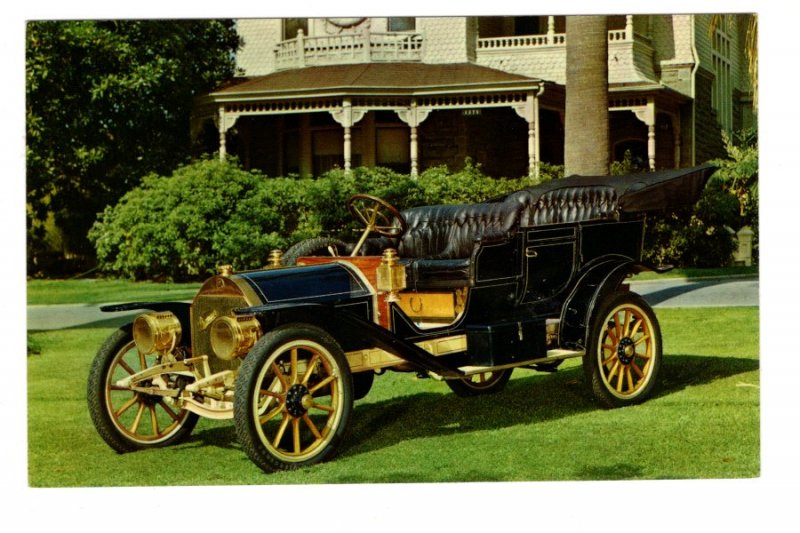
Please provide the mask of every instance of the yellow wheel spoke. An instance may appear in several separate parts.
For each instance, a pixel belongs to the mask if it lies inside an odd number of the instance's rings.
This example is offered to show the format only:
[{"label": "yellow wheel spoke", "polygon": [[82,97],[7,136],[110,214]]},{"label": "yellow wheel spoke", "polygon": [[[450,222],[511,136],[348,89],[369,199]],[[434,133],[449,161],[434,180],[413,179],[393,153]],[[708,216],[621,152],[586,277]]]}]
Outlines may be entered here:
[{"label": "yellow wheel spoke", "polygon": [[114,414],[115,417],[118,418],[132,406],[138,401],[138,397],[134,393],[134,396],[116,411]]},{"label": "yellow wheel spoke", "polygon": [[640,318],[640,319],[636,321],[630,329],[630,330],[627,334],[627,336],[632,337],[638,332],[643,323],[643,319]]},{"label": "yellow wheel spoke", "polygon": [[260,394],[263,396],[268,396],[273,398],[280,399],[282,398],[282,395],[273,391],[264,389],[260,389]]},{"label": "yellow wheel spoke", "polygon": [[614,324],[616,339],[622,339],[622,325],[620,324],[619,317],[619,313],[616,313],[613,318],[614,320]]},{"label": "yellow wheel spoke", "polygon": [[607,377],[608,382],[610,383],[610,382],[617,370],[620,366],[620,362],[618,359],[612,367]]},{"label": "yellow wheel spoke", "polygon": [[139,402],[139,408],[136,415],[130,430],[131,433],[136,433],[138,429],[145,407],[144,402]]},{"label": "yellow wheel spoke", "polygon": [[142,352],[138,352],[141,370],[145,370],[147,367],[145,356]]},{"label": "yellow wheel spoke", "polygon": [[152,404],[149,406],[151,423],[152,432],[154,436],[159,436],[159,429],[157,416],[156,412],[155,405]]},{"label": "yellow wheel spoke", "polygon": [[296,418],[293,418],[292,421],[293,445],[295,455],[296,454],[300,454],[301,450],[300,435],[300,429],[299,425],[300,419]]},{"label": "yellow wheel spoke", "polygon": [[603,344],[602,347],[603,348],[612,352],[614,352],[616,349],[616,345],[614,344]]},{"label": "yellow wheel spoke", "polygon": [[306,371],[301,380],[302,385],[307,385],[309,379],[313,373],[313,371],[320,357],[319,354],[315,353],[309,362]]},{"label": "yellow wheel spoke", "polygon": [[271,368],[274,373],[276,377],[279,381],[284,391],[288,391],[289,385],[287,380],[280,368],[277,364],[273,362]]},{"label": "yellow wheel spoke", "polygon": [[122,359],[119,359],[118,364],[127,372],[132,375],[136,373],[136,371]]},{"label": "yellow wheel spoke", "polygon": [[313,387],[309,388],[309,393],[313,394],[315,392],[321,389],[326,386],[332,382],[336,379],[336,376],[331,375],[321,381]]},{"label": "yellow wheel spoke", "polygon": [[631,367],[640,379],[644,378],[644,375],[641,369],[636,365],[635,361],[631,363]]},{"label": "yellow wheel spoke", "polygon": [[272,410],[265,414],[259,417],[259,424],[263,425],[264,424],[282,412],[284,408],[283,404],[276,407]]},{"label": "yellow wheel spoke", "polygon": [[178,421],[179,417],[163,400],[159,400],[158,403],[162,408],[173,420]]},{"label": "yellow wheel spoke", "polygon": [[309,409],[313,408],[317,409],[331,413],[333,413],[335,409],[331,406],[326,405],[324,404],[312,403],[309,408]]},{"label": "yellow wheel spoke", "polygon": [[614,352],[607,358],[603,360],[602,365],[607,366],[614,360],[617,359],[617,354]]},{"label": "yellow wheel spoke", "polygon": [[632,317],[631,311],[627,308],[625,311],[622,328],[622,336],[624,337],[629,336],[629,327]]},{"label": "yellow wheel spoke", "polygon": [[278,448],[281,440],[289,423],[291,417],[285,412],[283,419],[272,443],[274,448]]},{"label": "yellow wheel spoke", "polygon": [[621,393],[625,371],[625,367],[620,367],[619,374],[618,372],[617,379],[617,384],[616,388],[617,392]]},{"label": "yellow wheel spoke", "polygon": [[290,352],[290,383],[293,385],[297,383],[298,373],[298,352],[297,348],[292,348]]},{"label": "yellow wheel spoke", "polygon": [[629,392],[634,390],[634,385],[630,366],[629,366],[625,368],[625,372],[627,380]]},{"label": "yellow wheel spoke", "polygon": [[323,437],[308,415],[309,414],[305,413],[302,418],[305,423],[317,440],[321,440]]},{"label": "yellow wheel spoke", "polygon": [[648,334],[644,334],[643,336],[638,339],[634,341],[634,345],[638,346],[640,343],[650,338],[650,335]]}]

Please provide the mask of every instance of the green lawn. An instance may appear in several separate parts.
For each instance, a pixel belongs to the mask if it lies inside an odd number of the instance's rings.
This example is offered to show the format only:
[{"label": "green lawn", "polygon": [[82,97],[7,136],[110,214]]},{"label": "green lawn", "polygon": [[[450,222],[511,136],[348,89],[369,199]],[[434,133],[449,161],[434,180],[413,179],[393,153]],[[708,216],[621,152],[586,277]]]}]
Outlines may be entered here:
[{"label": "green lawn", "polygon": [[554,375],[517,370],[505,391],[493,396],[465,399],[453,395],[443,383],[390,372],[378,378],[370,396],[356,403],[351,432],[339,456],[330,462],[294,472],[265,474],[251,462],[237,444],[232,423],[201,420],[190,439],[183,445],[119,456],[104,444],[90,423],[84,393],[90,360],[110,329],[77,329],[33,333],[42,353],[28,357],[29,483],[35,487],[339,483],[446,481],[735,478],[759,476],[759,337],[758,308],[658,309],[664,337],[665,360],[660,383],[653,398],[639,406],[613,410],[600,409],[590,400],[583,384],[579,361],[569,361]]},{"label": "green lawn", "polygon": [[27,291],[28,305],[55,304],[96,304],[103,303],[147,300],[152,301],[182,300],[191,299],[199,288],[201,283],[159,283],[139,282],[117,279],[82,279],[80,280],[28,280],[27,285]]}]

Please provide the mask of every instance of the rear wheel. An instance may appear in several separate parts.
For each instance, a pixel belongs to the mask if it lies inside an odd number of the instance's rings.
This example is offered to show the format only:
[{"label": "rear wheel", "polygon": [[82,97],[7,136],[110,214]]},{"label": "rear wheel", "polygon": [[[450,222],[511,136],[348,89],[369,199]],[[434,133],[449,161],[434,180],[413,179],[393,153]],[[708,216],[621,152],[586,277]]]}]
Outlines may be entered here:
[{"label": "rear wheel", "polygon": [[639,403],[646,399],[654,389],[662,358],[662,344],[660,328],[652,308],[637,293],[619,292],[608,296],[600,306],[589,334],[589,341],[583,364],[585,377],[596,399],[607,406],[616,407]]},{"label": "rear wheel", "polygon": [[476,374],[460,379],[446,380],[446,383],[455,394],[462,397],[470,397],[498,392],[504,388],[510,379],[513,369],[502,369],[504,370],[490,371]]},{"label": "rear wheel", "polygon": [[[130,324],[118,330],[108,338],[99,350],[91,366],[87,389],[87,397],[90,416],[99,434],[111,448],[121,453],[147,448],[164,446],[177,443],[188,437],[199,419],[196,414],[180,409],[169,403],[169,399],[136,391],[117,385],[119,381],[140,371],[160,363],[158,354],[144,355],[137,350],[133,340]],[[159,376],[142,385],[160,388],[173,388],[176,384],[165,382],[172,377]]]},{"label": "rear wheel", "polygon": [[334,339],[320,328],[302,324],[292,324],[273,330],[259,340],[244,360],[237,377],[234,404],[234,420],[238,438],[249,457],[264,471],[288,470],[323,461],[332,456],[346,433],[353,404],[353,387],[352,378],[345,355]]}]

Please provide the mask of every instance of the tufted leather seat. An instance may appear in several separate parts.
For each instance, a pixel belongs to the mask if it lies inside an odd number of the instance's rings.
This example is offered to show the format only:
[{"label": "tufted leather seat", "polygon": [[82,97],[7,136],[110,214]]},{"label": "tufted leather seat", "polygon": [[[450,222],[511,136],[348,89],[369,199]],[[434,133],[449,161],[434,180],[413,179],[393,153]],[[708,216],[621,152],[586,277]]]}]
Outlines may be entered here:
[{"label": "tufted leather seat", "polygon": [[575,222],[615,217],[618,205],[617,191],[612,187],[604,186],[590,186],[588,187],[570,187],[552,190],[541,195],[536,202],[523,211],[520,222],[521,226],[533,226],[556,223]]},{"label": "tufted leather seat", "polygon": [[608,218],[615,216],[618,205],[615,188],[604,186],[583,186],[551,189],[543,193],[534,188],[514,192],[494,202],[465,205],[442,205],[411,208],[403,212],[408,225],[407,231],[399,240],[385,237],[368,239],[360,252],[365,255],[379,255],[386,247],[395,247],[406,268],[408,287],[416,289],[446,289],[468,286],[472,280],[470,258],[477,242],[505,239],[520,227]]}]

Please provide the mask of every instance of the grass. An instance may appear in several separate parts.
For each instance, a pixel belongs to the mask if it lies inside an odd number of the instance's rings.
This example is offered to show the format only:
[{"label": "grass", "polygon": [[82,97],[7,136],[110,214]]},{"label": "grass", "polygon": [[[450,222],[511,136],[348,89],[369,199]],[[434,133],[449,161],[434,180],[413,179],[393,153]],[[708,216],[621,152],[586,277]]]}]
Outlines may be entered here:
[{"label": "grass", "polygon": [[201,283],[166,283],[136,282],[119,279],[82,279],[80,280],[28,280],[27,285],[28,305],[83,304],[93,304],[144,300],[155,301],[180,300],[191,299],[199,288]]},{"label": "grass", "polygon": [[644,272],[635,276],[632,280],[639,281],[676,278],[693,279],[740,276],[757,276],[759,271],[757,266],[735,266],[731,267],[709,268],[676,268],[668,272],[661,274],[653,272]]},{"label": "grass", "polygon": [[554,375],[517,370],[505,391],[496,395],[470,399],[455,397],[443,383],[390,372],[378,378],[368,398],[356,402],[350,434],[334,461],[293,472],[265,474],[250,461],[238,445],[231,422],[201,420],[189,441],[173,447],[120,455],[109,449],[96,433],[88,417],[85,396],[86,379],[93,354],[111,330],[104,328],[37,332],[32,334],[42,353],[28,357],[28,432],[29,484],[36,487],[344,483],[382,483],[403,482],[628,479],[744,478],[759,476],[759,407],[758,308],[658,309],[664,337],[665,357],[660,383],[653,397],[640,406],[611,410],[599,409],[585,391],[579,361],[568,361]]},{"label": "grass", "polygon": [[[85,304],[98,304],[103,303],[147,300],[154,301],[181,300],[191,299],[199,287],[201,283],[165,283],[137,282],[121,279],[83,279],[79,280],[28,280],[27,285],[28,305]],[[673,270],[663,274],[647,272],[636,275],[632,280],[639,281],[657,279],[680,278],[694,279],[706,277],[747,276],[758,274],[758,266],[750,267],[730,267],[710,269],[689,268]]]}]

